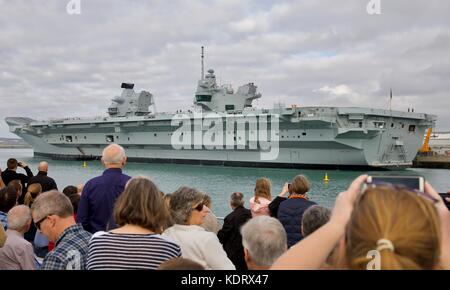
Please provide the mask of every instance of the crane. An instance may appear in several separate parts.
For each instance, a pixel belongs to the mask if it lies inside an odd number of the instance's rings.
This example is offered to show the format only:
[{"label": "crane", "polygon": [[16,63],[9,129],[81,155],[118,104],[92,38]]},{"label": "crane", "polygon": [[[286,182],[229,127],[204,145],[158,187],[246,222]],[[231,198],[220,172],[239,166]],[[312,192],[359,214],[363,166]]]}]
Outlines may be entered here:
[{"label": "crane", "polygon": [[429,142],[432,131],[432,127],[428,128],[424,142],[422,146],[419,151],[419,153],[423,155],[427,155],[431,153],[431,150],[429,146]]}]

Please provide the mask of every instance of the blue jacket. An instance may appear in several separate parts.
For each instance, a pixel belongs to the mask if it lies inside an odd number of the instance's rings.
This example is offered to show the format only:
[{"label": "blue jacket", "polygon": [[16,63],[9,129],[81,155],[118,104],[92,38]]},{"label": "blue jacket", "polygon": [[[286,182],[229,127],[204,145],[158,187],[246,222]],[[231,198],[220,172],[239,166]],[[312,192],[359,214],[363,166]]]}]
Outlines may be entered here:
[{"label": "blue jacket", "polygon": [[289,198],[281,203],[279,207],[278,214],[278,219],[282,224],[285,229],[287,236],[288,248],[294,245],[302,239],[301,230],[301,224],[303,215],[306,210],[311,206],[316,204],[316,203],[306,199],[300,198]]},{"label": "blue jacket", "polygon": [[103,174],[88,181],[83,189],[77,213],[77,222],[82,224],[85,230],[94,233],[98,231],[104,231],[116,227],[115,223],[112,216],[113,212],[114,204],[117,198],[124,190],[126,183],[131,177],[122,173],[122,169],[108,169],[103,172]]}]

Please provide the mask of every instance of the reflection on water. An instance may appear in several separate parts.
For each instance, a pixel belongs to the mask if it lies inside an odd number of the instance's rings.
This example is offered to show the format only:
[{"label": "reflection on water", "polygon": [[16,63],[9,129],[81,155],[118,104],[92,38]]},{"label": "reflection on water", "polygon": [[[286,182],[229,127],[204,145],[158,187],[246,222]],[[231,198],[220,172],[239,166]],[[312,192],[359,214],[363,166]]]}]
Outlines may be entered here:
[{"label": "reflection on water", "polygon": [[[338,193],[346,188],[355,177],[366,172],[358,171],[314,170],[253,168],[167,164],[134,163],[127,163],[125,173],[131,176],[141,175],[150,177],[160,188],[164,192],[169,193],[184,185],[195,187],[202,191],[211,194],[213,201],[213,210],[217,216],[224,216],[229,213],[228,198],[231,193],[237,191],[244,193],[247,208],[248,201],[252,195],[256,179],[262,177],[267,177],[272,181],[273,187],[272,195],[276,197],[285,182],[289,182],[296,174],[303,174],[309,178],[312,184],[310,195],[311,199],[323,205],[331,208]],[[6,160],[11,157],[27,162],[34,173],[37,173],[37,164],[44,159],[49,162],[49,175],[55,179],[61,191],[65,186],[84,183],[91,178],[101,174],[104,169],[99,161],[89,161],[87,167],[82,167],[83,161],[65,161],[47,160],[43,158],[34,158],[32,149],[0,149],[0,168],[4,169],[6,165]],[[440,169],[407,169],[409,170],[382,172],[373,172],[373,174],[384,174],[419,175],[424,176],[439,192],[445,192],[450,189],[450,170]],[[326,172],[330,180],[328,183],[323,183]]]}]

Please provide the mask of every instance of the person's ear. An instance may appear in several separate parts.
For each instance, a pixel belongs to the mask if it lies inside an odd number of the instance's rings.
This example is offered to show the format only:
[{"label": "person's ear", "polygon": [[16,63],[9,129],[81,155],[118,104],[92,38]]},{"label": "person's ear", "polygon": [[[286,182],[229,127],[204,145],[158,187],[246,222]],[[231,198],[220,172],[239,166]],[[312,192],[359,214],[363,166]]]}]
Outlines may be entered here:
[{"label": "person's ear", "polygon": [[30,218],[27,223],[26,226],[27,231],[30,229],[32,221],[32,218]]},{"label": "person's ear", "polygon": [[247,249],[245,247],[244,249],[244,257],[245,261],[247,264],[251,262],[251,258]]},{"label": "person's ear", "polygon": [[301,226],[301,233],[302,237],[306,236],[304,234],[303,223]]},{"label": "person's ear", "polygon": [[48,221],[50,227],[54,227],[55,226],[57,217],[54,215],[49,216],[48,219],[47,217]]}]

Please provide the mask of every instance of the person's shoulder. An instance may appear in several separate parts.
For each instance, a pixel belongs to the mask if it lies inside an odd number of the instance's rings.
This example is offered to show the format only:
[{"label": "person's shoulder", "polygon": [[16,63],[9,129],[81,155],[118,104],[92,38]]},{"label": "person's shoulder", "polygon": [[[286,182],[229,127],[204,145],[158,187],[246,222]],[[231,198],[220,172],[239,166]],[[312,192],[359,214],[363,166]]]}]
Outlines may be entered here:
[{"label": "person's shoulder", "polygon": [[306,206],[311,207],[309,206],[317,205],[317,203],[311,200],[307,199],[308,200],[304,200],[304,204],[306,204]]},{"label": "person's shoulder", "polygon": [[240,207],[238,208],[230,214],[240,215],[238,216],[245,215],[250,215],[251,217],[251,210],[244,207]]},{"label": "person's shoulder", "polygon": [[36,175],[31,177],[30,176],[28,184],[37,183],[38,178],[39,180],[39,175]]},{"label": "person's shoulder", "polygon": [[94,177],[88,180],[84,186],[83,189],[83,193],[86,189],[90,189],[93,185],[94,186],[98,184],[101,183],[101,182],[104,178],[103,174],[98,176]]},{"label": "person's shoulder", "polygon": [[112,238],[112,234],[109,233],[105,231],[98,231],[93,234],[91,234],[89,238],[89,242],[90,246],[92,244],[100,243],[104,241],[110,240]]},{"label": "person's shoulder", "polygon": [[269,205],[271,202],[272,201],[266,198],[262,197],[260,199],[259,197],[259,202],[264,205]]},{"label": "person's shoulder", "polygon": [[157,234],[158,235],[153,235],[149,236],[150,239],[157,240],[167,244],[168,245],[173,247],[180,248],[179,244],[175,241],[171,239],[167,235]]},{"label": "person's shoulder", "polygon": [[55,248],[47,253],[43,261],[43,265],[50,263],[61,262],[61,263],[65,260],[67,255],[67,251],[62,251],[61,247],[59,248]]}]

